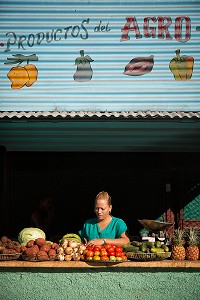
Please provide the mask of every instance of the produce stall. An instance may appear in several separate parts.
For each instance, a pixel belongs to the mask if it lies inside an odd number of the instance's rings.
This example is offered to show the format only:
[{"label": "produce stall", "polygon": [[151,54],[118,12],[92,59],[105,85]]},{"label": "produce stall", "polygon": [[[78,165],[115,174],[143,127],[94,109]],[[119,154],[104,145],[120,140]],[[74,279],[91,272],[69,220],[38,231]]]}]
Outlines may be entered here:
[{"label": "produce stall", "polygon": [[[0,133],[0,143],[7,153],[18,152],[78,152],[151,152],[184,151],[199,152],[200,107],[199,68],[199,1],[114,1],[54,1],[50,0],[42,1],[8,0],[1,2],[1,72]],[[176,231],[171,244],[160,241],[144,241],[132,240],[118,252],[105,249],[84,249],[84,245],[77,241],[70,245],[66,236],[62,242],[46,241],[45,236],[38,236],[26,241],[21,239],[13,240],[6,237],[1,237],[0,270],[0,299],[13,300],[23,299],[38,300],[116,299],[165,300],[187,299],[200,300],[200,265],[198,246],[191,243],[191,234],[185,245],[182,239],[182,231]],[[9,180],[11,175],[5,165],[9,162],[7,158],[1,162],[1,208],[6,211],[12,207],[12,213],[18,203],[13,204],[11,200],[13,187]],[[9,229],[16,224],[13,215],[2,216],[4,227]],[[27,203],[26,197],[19,197],[24,210],[22,198]]]},{"label": "produce stall", "polygon": [[[134,299],[161,299],[175,299],[179,296],[186,300],[190,297],[195,300],[199,300],[200,276],[200,260],[193,257],[187,257],[187,261],[182,257],[171,256],[171,249],[173,254],[174,249],[159,241],[155,242],[143,241],[144,242],[132,241],[122,247],[107,244],[102,246],[86,246],[81,242],[80,237],[76,234],[67,234],[57,243],[45,240],[45,233],[35,228],[24,228],[19,234],[18,238],[19,242],[11,240],[5,236],[1,238],[0,271],[0,283],[1,287],[0,294],[0,299],[38,299],[38,296],[45,300],[52,299],[70,299],[74,300],[79,299],[113,299],[117,297],[119,299],[129,298]],[[145,220],[152,230],[151,224],[163,227],[170,224],[151,220]],[[18,256],[13,251],[20,252]]]}]

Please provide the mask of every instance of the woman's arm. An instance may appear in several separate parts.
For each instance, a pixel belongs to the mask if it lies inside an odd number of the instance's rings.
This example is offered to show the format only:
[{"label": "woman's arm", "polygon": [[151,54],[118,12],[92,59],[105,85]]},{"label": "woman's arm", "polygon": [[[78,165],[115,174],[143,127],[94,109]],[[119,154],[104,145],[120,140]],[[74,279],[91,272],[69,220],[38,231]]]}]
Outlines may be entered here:
[{"label": "woman's arm", "polygon": [[121,234],[120,238],[113,239],[105,238],[95,239],[91,240],[88,242],[87,242],[86,246],[101,245],[105,244],[103,243],[110,244],[118,246],[122,246],[121,247],[126,244],[130,242],[130,240],[127,235],[125,231],[124,233]]}]

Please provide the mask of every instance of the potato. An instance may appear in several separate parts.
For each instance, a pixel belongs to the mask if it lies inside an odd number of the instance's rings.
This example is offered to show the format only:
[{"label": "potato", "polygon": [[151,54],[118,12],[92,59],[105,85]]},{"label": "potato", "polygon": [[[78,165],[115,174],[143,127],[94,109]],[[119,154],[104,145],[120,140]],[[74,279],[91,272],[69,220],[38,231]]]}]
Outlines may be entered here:
[{"label": "potato", "polygon": [[49,258],[50,260],[54,260],[56,257],[56,250],[54,249],[50,249],[48,253]]},{"label": "potato", "polygon": [[43,238],[38,238],[35,240],[35,244],[41,247],[41,246],[46,244],[46,240]]},{"label": "potato", "polygon": [[40,250],[37,255],[38,260],[43,261],[48,261],[49,259],[49,257],[46,251],[44,251]]},{"label": "potato", "polygon": [[44,244],[46,245],[42,245],[40,248],[41,251],[45,251],[47,254],[51,248],[51,244]]}]

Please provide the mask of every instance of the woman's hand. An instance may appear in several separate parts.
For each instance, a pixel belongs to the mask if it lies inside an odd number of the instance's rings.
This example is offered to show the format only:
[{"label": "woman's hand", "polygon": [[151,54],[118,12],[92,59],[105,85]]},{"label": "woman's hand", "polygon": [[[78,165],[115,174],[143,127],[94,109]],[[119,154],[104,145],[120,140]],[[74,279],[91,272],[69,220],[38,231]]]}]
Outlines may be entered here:
[{"label": "woman's hand", "polygon": [[97,239],[89,240],[91,241],[87,242],[86,247],[89,246],[93,246],[98,245],[99,246],[104,244],[104,240],[100,238],[101,239]]}]

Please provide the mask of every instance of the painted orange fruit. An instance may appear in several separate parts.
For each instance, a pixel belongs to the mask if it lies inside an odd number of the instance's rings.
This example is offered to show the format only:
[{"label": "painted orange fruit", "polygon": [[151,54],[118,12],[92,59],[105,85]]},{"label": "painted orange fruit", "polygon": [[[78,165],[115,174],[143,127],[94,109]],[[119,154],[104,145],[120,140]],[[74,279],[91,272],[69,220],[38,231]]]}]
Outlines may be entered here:
[{"label": "painted orange fruit", "polygon": [[11,87],[13,89],[19,89],[23,87],[29,79],[29,76],[27,71],[24,67],[18,66],[11,68],[11,69],[7,75],[11,82],[12,82]]},{"label": "painted orange fruit", "polygon": [[26,86],[30,86],[37,80],[38,72],[37,68],[33,65],[31,64],[27,64],[29,65],[24,66],[24,69],[28,72],[29,78],[30,79],[26,82]]}]

